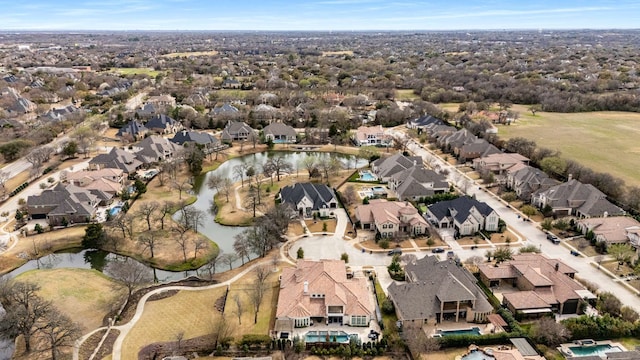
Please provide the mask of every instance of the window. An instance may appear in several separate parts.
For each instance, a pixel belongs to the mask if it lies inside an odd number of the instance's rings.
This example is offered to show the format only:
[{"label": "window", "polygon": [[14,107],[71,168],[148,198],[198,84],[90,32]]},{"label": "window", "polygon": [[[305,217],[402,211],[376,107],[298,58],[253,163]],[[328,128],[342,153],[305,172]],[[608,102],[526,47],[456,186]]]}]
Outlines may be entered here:
[{"label": "window", "polygon": [[368,326],[367,316],[360,316],[355,315],[351,316],[351,321],[350,325],[353,326]]},{"label": "window", "polygon": [[382,226],[383,229],[386,229],[387,227],[386,223],[385,225],[384,223]]}]

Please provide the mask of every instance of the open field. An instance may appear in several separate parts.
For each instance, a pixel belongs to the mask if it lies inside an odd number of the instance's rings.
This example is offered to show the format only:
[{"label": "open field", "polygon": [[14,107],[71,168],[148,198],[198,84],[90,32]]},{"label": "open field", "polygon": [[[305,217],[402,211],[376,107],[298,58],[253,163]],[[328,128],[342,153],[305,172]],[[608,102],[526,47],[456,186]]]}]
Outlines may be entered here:
[{"label": "open field", "polygon": [[353,51],[323,51],[322,54],[322,56],[337,56],[344,55],[353,56]]},{"label": "open field", "polygon": [[151,68],[111,68],[109,71],[118,73],[122,75],[147,75],[151,77],[155,77],[162,72],[158,71],[157,71]]},{"label": "open field", "polygon": [[109,278],[96,270],[77,269],[63,268],[65,269],[41,270],[34,270],[19,275],[16,280],[38,284],[42,289],[37,294],[45,299],[52,301],[55,307],[82,327],[83,332],[87,332],[102,326],[102,321],[109,311],[112,304],[116,303],[121,294],[113,291],[113,283]]},{"label": "open field", "polygon": [[500,137],[506,139],[514,137],[523,137],[533,140],[540,146],[561,151],[561,157],[574,160],[596,171],[609,173],[624,180],[627,185],[640,185],[640,147],[637,140],[640,135],[640,114],[623,112],[559,113],[538,112],[534,118],[524,105],[514,105],[512,109],[520,112],[520,117],[514,125],[498,127]]},{"label": "open field", "polygon": [[222,287],[216,289],[192,291],[180,291],[176,295],[160,300],[145,303],[145,309],[140,319],[125,338],[122,349],[122,359],[136,359],[138,353],[144,346],[157,342],[175,341],[178,334],[183,332],[185,339],[193,338],[211,333],[215,322],[221,318],[222,314],[213,307],[215,301],[224,295],[226,288]]},{"label": "open field", "polygon": [[396,99],[399,100],[412,100],[417,99],[420,97],[414,93],[413,89],[396,89]]},{"label": "open field", "polygon": [[187,57],[210,56],[214,56],[218,54],[218,51],[212,50],[211,51],[207,51],[187,52],[171,53],[160,56],[163,57],[168,58]]}]

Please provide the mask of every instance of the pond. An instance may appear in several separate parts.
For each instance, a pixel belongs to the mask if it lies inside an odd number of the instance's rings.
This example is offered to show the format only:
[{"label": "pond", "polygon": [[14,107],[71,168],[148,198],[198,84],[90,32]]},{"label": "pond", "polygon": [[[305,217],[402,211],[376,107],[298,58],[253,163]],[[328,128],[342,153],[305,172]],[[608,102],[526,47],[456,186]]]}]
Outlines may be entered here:
[{"label": "pond", "polygon": [[[216,175],[231,178],[234,182],[238,180],[233,177],[233,169],[236,165],[245,164],[249,164],[258,168],[265,164],[269,159],[275,156],[283,156],[285,160],[294,166],[294,168],[301,168],[300,163],[308,156],[314,156],[319,160],[330,156],[335,157],[343,164],[343,167],[353,169],[365,166],[368,164],[367,160],[360,159],[354,156],[348,155],[330,153],[310,152],[272,152],[252,154],[228,160],[215,170],[203,175],[196,181],[195,192],[198,200],[192,205],[196,208],[211,214],[211,210],[213,203],[213,198],[216,192],[214,189],[210,189],[206,184],[209,177]],[[234,253],[233,247],[234,236],[242,232],[246,228],[242,227],[226,226],[218,224],[214,220],[215,216],[212,214],[202,226],[198,228],[199,232],[206,236],[217,244],[222,252],[229,253]],[[174,219],[181,213],[177,212]],[[240,260],[234,266],[240,265]]]}]

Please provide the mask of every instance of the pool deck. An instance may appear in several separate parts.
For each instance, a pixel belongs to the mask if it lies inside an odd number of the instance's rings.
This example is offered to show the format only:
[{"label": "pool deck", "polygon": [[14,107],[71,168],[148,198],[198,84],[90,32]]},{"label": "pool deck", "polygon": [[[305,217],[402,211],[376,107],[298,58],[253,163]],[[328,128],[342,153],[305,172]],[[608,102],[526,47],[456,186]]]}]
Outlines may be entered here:
[{"label": "pool deck", "polygon": [[383,333],[382,332],[376,321],[371,321],[369,327],[352,327],[347,325],[343,325],[329,324],[330,325],[323,324],[319,324],[315,323],[311,326],[302,328],[296,328],[293,330],[292,337],[298,336],[303,340],[308,331],[341,331],[346,333],[350,335],[353,334],[358,334],[360,341],[364,342],[371,341],[368,337],[370,330],[374,330],[379,333]]},{"label": "pool deck", "polygon": [[422,327],[428,336],[432,336],[439,333],[437,332],[442,330],[446,331],[461,330],[467,330],[476,327],[480,329],[480,334],[486,334],[491,333],[494,328],[491,323],[485,324],[469,323],[465,321],[456,322],[450,321],[444,321],[434,326],[432,325]]},{"label": "pool deck", "polygon": [[609,341],[611,340],[596,341],[591,345],[580,345],[580,340],[577,340],[572,343],[565,343],[560,345],[557,349],[564,355],[572,354],[570,347],[583,347],[587,348],[592,346],[601,345],[609,345],[612,347],[617,347],[624,351],[628,350],[620,343]]}]

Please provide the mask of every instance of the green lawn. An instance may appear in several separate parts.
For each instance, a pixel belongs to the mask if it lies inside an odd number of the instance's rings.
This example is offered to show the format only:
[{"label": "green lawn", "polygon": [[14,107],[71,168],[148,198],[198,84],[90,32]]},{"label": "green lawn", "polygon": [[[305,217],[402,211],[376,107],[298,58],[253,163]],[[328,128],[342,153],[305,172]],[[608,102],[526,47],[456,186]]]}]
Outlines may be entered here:
[{"label": "green lawn", "polygon": [[137,75],[139,74],[143,75],[147,75],[151,77],[155,77],[162,72],[154,70],[151,68],[111,68],[110,71],[120,73],[118,74],[125,75]]},{"label": "green lawn", "polygon": [[412,100],[419,99],[419,96],[414,93],[412,89],[397,89],[396,92],[396,99],[399,100]]},{"label": "green lawn", "polygon": [[566,114],[562,113],[537,113],[535,117],[527,111],[527,107],[515,105],[512,109],[520,112],[520,119],[513,125],[499,127],[499,136],[507,139],[513,137],[525,137],[533,140],[540,146],[560,150],[563,158],[572,159],[599,172],[607,172],[622,179],[629,185],[640,185],[640,126],[640,114],[623,112],[599,112]]}]

